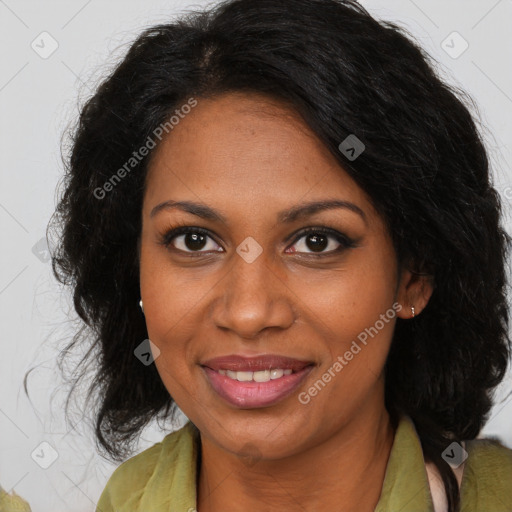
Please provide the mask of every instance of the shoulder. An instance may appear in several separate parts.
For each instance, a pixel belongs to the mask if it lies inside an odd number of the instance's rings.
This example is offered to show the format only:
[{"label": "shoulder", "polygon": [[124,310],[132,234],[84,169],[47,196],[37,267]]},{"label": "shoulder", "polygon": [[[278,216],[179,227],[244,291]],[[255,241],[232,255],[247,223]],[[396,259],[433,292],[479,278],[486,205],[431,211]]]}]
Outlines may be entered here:
[{"label": "shoulder", "polygon": [[163,440],[146,449],[140,453],[130,458],[117,467],[109,478],[97,504],[97,511],[106,512],[121,510],[122,507],[129,507],[140,502],[146,491],[149,483],[156,472],[173,471],[173,463],[176,457],[169,457],[168,454],[176,454],[186,443],[193,432],[193,427],[190,422],[180,429],[165,436]]},{"label": "shoulder", "polygon": [[512,450],[503,445],[497,438],[466,440],[465,447],[468,456],[465,463],[461,486],[461,498],[462,512],[473,510],[493,510],[506,512],[512,510]]},{"label": "shoulder", "polygon": [[0,484],[0,511],[5,512],[31,512],[30,506],[21,496],[17,495],[15,491],[13,491],[13,494],[7,493]]}]

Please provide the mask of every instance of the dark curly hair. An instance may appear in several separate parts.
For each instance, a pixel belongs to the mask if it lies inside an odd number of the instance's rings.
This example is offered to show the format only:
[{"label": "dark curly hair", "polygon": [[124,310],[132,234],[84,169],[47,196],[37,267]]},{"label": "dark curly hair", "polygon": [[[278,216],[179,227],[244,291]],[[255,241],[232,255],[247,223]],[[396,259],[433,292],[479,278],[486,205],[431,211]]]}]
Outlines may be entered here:
[{"label": "dark curly hair", "polygon": [[[177,409],[153,364],[143,372],[133,351],[149,335],[139,307],[139,241],[145,176],[151,152],[101,199],[97,192],[189,97],[204,98],[231,91],[259,92],[282,101],[293,107],[369,197],[390,231],[399,264],[432,277],[435,289],[425,310],[411,321],[397,320],[386,367],[386,406],[394,423],[403,412],[413,419],[427,460],[434,462],[443,477],[451,512],[459,508],[459,491],[454,475],[440,454],[454,440],[475,439],[488,418],[494,389],[503,379],[511,352],[505,266],[511,239],[501,226],[501,200],[490,182],[488,157],[469,107],[475,105],[466,93],[446,84],[437,76],[430,58],[404,29],[393,23],[377,21],[354,0],[231,0],[203,12],[193,12],[172,23],[155,26],[142,32],[125,56],[84,105],[73,133],[62,195],[48,228],[59,237],[52,261],[54,273],[61,283],[73,286],[75,309],[85,324],[61,353],[63,359],[76,344],[85,343],[88,350],[76,368],[75,386],[85,374],[85,361],[94,364],[95,376],[86,399],[94,398],[96,444],[114,460],[123,460],[140,430],[154,419],[168,419]],[[350,133],[365,143],[365,152],[351,162],[337,148]]]}]

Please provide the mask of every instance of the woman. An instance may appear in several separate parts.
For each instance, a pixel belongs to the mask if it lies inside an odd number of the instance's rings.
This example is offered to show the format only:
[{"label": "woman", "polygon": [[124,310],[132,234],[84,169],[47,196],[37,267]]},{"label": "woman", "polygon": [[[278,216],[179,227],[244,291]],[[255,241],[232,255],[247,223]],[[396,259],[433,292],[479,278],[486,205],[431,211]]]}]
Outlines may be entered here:
[{"label": "woman", "polygon": [[[96,439],[114,460],[125,460],[140,430],[154,418],[170,418],[178,405],[190,422],[115,470],[99,500],[97,511],[335,510],[340,511],[512,511],[512,452],[495,440],[475,440],[488,418],[493,390],[504,377],[510,352],[504,266],[510,239],[501,226],[499,198],[490,181],[488,159],[475,124],[461,98],[437,77],[425,54],[393,24],[376,21],[353,0],[233,0],[208,11],[145,31],[84,107],[74,136],[65,191],[54,219],[63,236],[52,262],[58,279],[73,286],[75,308],[88,327],[99,355],[97,377],[91,389],[98,397]],[[72,345],[86,338],[79,332]]]}]

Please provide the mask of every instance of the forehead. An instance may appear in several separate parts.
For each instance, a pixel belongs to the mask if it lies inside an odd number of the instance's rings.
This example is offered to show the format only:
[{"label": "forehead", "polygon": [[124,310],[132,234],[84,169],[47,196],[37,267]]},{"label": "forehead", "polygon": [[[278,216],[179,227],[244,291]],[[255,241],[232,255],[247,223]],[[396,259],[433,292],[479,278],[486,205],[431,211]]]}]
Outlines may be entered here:
[{"label": "forehead", "polygon": [[163,138],[152,159],[148,171],[145,202],[154,204],[170,198],[200,200],[223,208],[229,204],[247,208],[265,202],[265,208],[282,208],[284,204],[296,204],[301,198],[305,200],[334,198],[358,201],[368,207],[369,203],[367,196],[342,168],[334,157],[296,112],[282,103],[258,94],[231,93],[208,99],[197,98],[198,104]]}]

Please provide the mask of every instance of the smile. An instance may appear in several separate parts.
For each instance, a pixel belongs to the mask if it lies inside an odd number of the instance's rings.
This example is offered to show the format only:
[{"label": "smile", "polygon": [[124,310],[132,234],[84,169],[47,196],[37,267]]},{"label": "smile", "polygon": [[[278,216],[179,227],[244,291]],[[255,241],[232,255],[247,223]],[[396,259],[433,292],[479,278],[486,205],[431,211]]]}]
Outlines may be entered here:
[{"label": "smile", "polygon": [[219,375],[225,375],[233,380],[237,380],[243,382],[247,382],[251,381],[258,382],[267,382],[271,380],[279,379],[285,375],[289,375],[292,373],[292,369],[275,369],[256,371],[246,371],[218,370]]},{"label": "smile", "polygon": [[253,357],[248,357],[233,355],[209,360],[202,363],[201,367],[213,391],[225,401],[238,408],[258,408],[271,406],[283,400],[295,391],[314,367],[314,363],[281,356],[268,355]]}]

